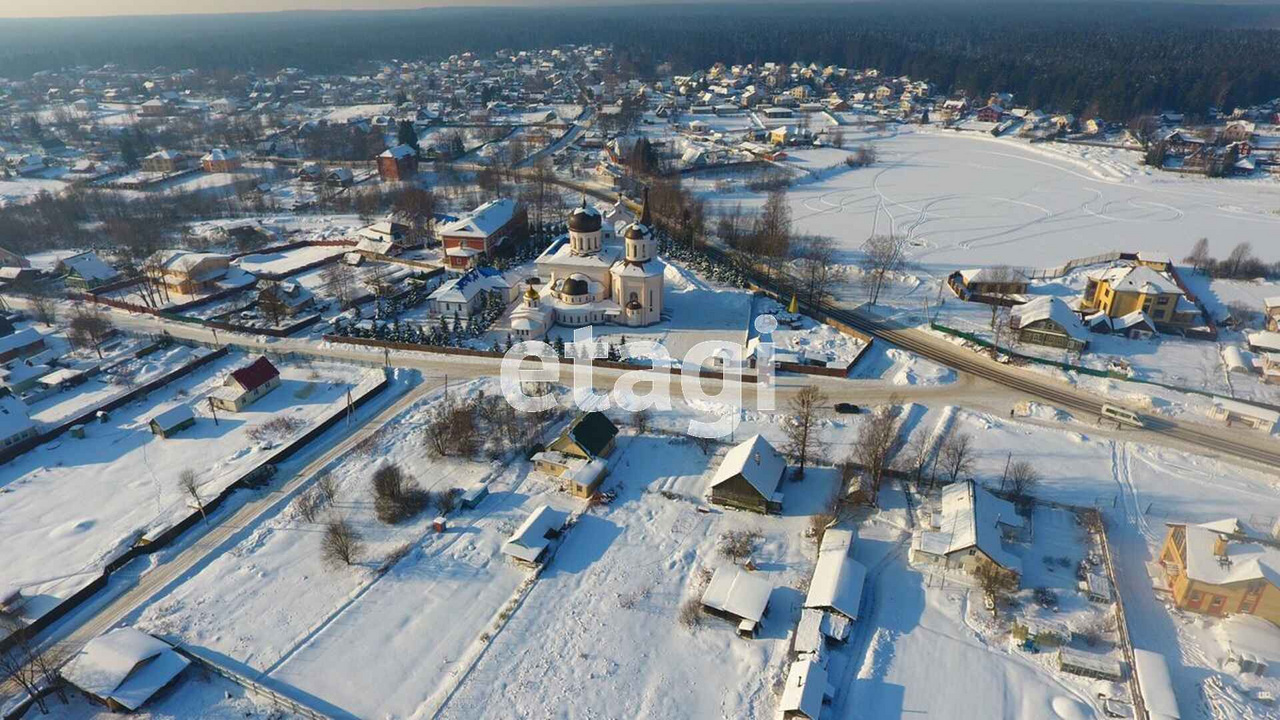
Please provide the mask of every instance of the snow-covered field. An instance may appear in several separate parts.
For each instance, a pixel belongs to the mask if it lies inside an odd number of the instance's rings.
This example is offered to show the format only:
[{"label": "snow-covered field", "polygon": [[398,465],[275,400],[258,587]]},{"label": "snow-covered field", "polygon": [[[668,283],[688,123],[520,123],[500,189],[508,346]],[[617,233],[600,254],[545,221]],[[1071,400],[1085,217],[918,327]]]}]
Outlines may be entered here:
[{"label": "snow-covered field", "polygon": [[[797,231],[833,236],[851,255],[870,234],[895,232],[911,238],[910,261],[923,272],[941,276],[952,269],[1000,264],[1051,268],[1072,257],[1084,257],[1111,250],[1160,251],[1181,259],[1200,236],[1208,237],[1215,252],[1223,257],[1236,242],[1251,241],[1255,253],[1267,260],[1280,260],[1280,246],[1268,241],[1280,228],[1280,183],[1273,179],[1212,180],[1153,171],[1138,165],[1139,156],[1131,151],[1047,143],[1035,145],[1019,140],[904,126],[871,135],[846,127],[846,147],[870,141],[878,152],[878,163],[866,169],[835,174],[824,180],[800,183],[788,192]],[[714,193],[704,184],[711,205],[759,204],[764,198],[757,193]],[[797,161],[832,150],[796,150]]]},{"label": "snow-covered field", "polygon": [[[87,424],[83,440],[66,435],[33,449],[0,467],[0,533],[23,553],[9,553],[0,568],[0,585],[20,588],[27,599],[23,615],[39,616],[50,606],[89,581],[138,539],[157,534],[191,512],[190,501],[179,486],[178,475],[184,469],[195,470],[201,495],[209,499],[253,467],[267,449],[248,435],[250,430],[276,417],[297,418],[299,433],[345,403],[347,392],[368,374],[362,369],[342,365],[282,366],[282,384],[240,413],[218,412],[216,425],[203,400],[225,373],[247,363],[244,355],[232,354],[115,411],[108,422]],[[147,423],[157,414],[182,404],[190,405],[197,418],[196,424],[167,439],[152,434]],[[295,435],[275,437],[275,445]]]}]

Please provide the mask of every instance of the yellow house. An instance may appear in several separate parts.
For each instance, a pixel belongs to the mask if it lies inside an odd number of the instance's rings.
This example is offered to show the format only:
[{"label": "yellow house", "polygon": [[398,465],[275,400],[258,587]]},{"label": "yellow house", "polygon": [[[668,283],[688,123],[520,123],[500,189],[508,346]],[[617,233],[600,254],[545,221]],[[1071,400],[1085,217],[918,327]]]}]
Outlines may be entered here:
[{"label": "yellow house", "polygon": [[613,452],[618,428],[601,412],[590,412],[579,417],[555,440],[543,451],[534,454],[532,458],[538,471],[563,481],[565,490],[574,496],[586,498],[594,494],[607,474],[607,465],[605,458]]},{"label": "yellow house", "polygon": [[1193,303],[1186,299],[1181,289],[1168,277],[1145,265],[1113,267],[1090,276],[1079,309],[1090,312],[1100,312],[1111,318],[1120,318],[1139,311],[1145,313],[1158,329],[1182,329],[1196,325],[1199,319],[1199,311]]},{"label": "yellow house", "polygon": [[1256,615],[1280,626],[1280,557],[1280,545],[1271,540],[1248,535],[1235,517],[1200,525],[1170,524],[1159,558],[1165,577],[1165,582],[1177,608],[1217,616],[1244,614]]}]

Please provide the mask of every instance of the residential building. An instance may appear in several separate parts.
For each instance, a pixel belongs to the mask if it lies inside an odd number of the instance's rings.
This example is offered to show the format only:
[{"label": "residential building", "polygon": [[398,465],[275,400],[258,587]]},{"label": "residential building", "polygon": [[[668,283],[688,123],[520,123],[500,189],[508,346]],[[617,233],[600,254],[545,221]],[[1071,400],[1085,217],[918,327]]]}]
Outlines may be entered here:
[{"label": "residential building", "polygon": [[712,478],[709,489],[710,501],[717,504],[764,513],[780,513],[784,494],[778,489],[787,467],[786,461],[762,435],[757,434],[729,450]]},{"label": "residential building", "polygon": [[1181,609],[1212,615],[1223,616],[1238,614],[1255,615],[1280,625],[1280,545],[1272,538],[1252,533],[1235,517],[1203,524],[1169,523],[1158,561],[1164,572],[1164,582],[1171,595],[1174,605]]},{"label": "residential building", "polygon": [[969,299],[973,296],[988,298],[1002,298],[1025,295],[1029,292],[1029,278],[1020,270],[1007,267],[989,267],[957,271],[948,277],[948,281],[953,290],[962,298]]},{"label": "residential building", "polygon": [[449,269],[460,272],[475,266],[479,257],[488,257],[502,244],[522,231],[527,216],[514,199],[500,198],[481,205],[466,216],[442,226],[437,232],[442,244],[446,258],[446,264]]},{"label": "residential building", "polygon": [[208,173],[231,173],[239,171],[244,164],[241,155],[233,150],[222,148],[215,148],[202,158],[201,163],[203,170]]},{"label": "residential building", "polygon": [[380,179],[385,182],[402,182],[411,179],[417,174],[419,165],[417,152],[411,147],[407,145],[398,145],[383,152],[377,158],[377,163]]},{"label": "residential building", "polygon": [[44,336],[33,328],[28,327],[0,338],[0,363],[5,363],[15,359],[30,357],[44,350],[46,346]]},{"label": "residential building", "polygon": [[142,159],[142,170],[149,172],[170,174],[186,170],[190,165],[190,159],[182,152],[170,150],[159,150]]},{"label": "residential building", "polygon": [[89,251],[65,258],[56,265],[55,272],[63,273],[65,284],[69,287],[81,289],[92,289],[115,281],[120,278],[120,273],[105,263],[92,251]]},{"label": "residential building", "polygon": [[1089,344],[1089,332],[1074,313],[1061,298],[1050,296],[1040,296],[1027,303],[1013,308],[1010,315],[1009,326],[1020,342],[1062,348],[1072,352],[1083,352]]},{"label": "residential building", "polygon": [[22,401],[6,389],[0,391],[0,446],[7,448],[15,444],[28,440],[37,436],[39,432],[34,422],[29,419],[27,407]]},{"label": "residential building", "polygon": [[293,317],[315,306],[315,297],[310,291],[295,281],[286,281],[277,283],[270,283],[260,289],[258,295],[258,304],[260,308],[266,303],[274,303],[280,314],[286,317]]},{"label": "residential building", "polygon": [[114,712],[131,712],[143,706],[148,700],[174,681],[192,661],[177,652],[167,643],[132,627],[121,627],[89,641],[61,671],[62,677],[94,701],[107,707]]},{"label": "residential building", "polygon": [[356,250],[366,254],[386,256],[396,256],[408,249],[406,240],[409,229],[406,225],[392,221],[384,220],[361,229],[358,233],[359,239],[356,246]]},{"label": "residential building", "polygon": [[1273,332],[1280,331],[1280,296],[1274,296],[1264,299],[1263,303],[1266,326],[1266,330]]},{"label": "residential building", "polygon": [[505,307],[510,301],[513,290],[511,285],[497,268],[486,266],[472,268],[462,275],[454,277],[444,282],[428,296],[429,309],[434,316],[467,320],[482,310],[490,303],[498,303]]},{"label": "residential building", "polygon": [[216,289],[218,281],[227,275],[230,261],[229,256],[213,253],[203,253],[180,250],[164,250],[156,253],[145,263],[144,270],[155,281],[162,284],[171,292],[183,295],[194,295]]},{"label": "residential building", "polygon": [[1126,265],[1113,267],[1090,275],[1079,309],[1090,312],[1100,312],[1111,318],[1120,318],[1140,310],[1149,317],[1157,329],[1163,331],[1176,331],[1195,326],[1201,319],[1199,309],[1186,298],[1182,290],[1168,277],[1145,265]]},{"label": "residential building", "polygon": [[543,451],[536,453],[532,458],[538,471],[563,480],[565,490],[577,497],[587,498],[594,495],[607,473],[606,458],[613,452],[618,428],[601,412],[588,412],[573,421],[564,432]]},{"label": "residential building", "polygon": [[820,720],[824,704],[831,700],[827,669],[813,657],[806,657],[793,662],[790,666],[779,703],[779,710],[782,720]]},{"label": "residential building", "polygon": [[1018,514],[1013,504],[996,496],[971,480],[949,484],[942,489],[939,510],[934,513],[929,528],[920,532],[912,539],[911,556],[913,561],[960,569],[972,574],[980,565],[990,564],[1014,576],[1021,576],[1021,560],[1004,546],[1005,541],[1024,537],[1029,528],[1026,520]]},{"label": "residential building", "polygon": [[224,380],[223,385],[209,395],[210,401],[214,407],[231,412],[237,412],[250,405],[280,385],[281,381],[278,369],[265,357],[261,357],[248,365],[231,372]]}]

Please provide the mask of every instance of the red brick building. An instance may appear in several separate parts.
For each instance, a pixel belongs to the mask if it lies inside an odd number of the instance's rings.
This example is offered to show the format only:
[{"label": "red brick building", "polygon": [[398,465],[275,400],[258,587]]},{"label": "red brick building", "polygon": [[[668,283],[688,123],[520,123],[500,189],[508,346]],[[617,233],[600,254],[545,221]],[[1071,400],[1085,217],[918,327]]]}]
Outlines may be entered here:
[{"label": "red brick building", "polygon": [[441,228],[438,233],[443,246],[448,267],[452,270],[463,271],[475,265],[477,258],[489,255],[508,238],[515,235],[517,231],[526,220],[525,214],[513,199],[501,198],[481,205],[470,214]]},{"label": "red brick building", "polygon": [[416,151],[410,146],[402,144],[387,150],[378,156],[377,160],[379,175],[383,182],[399,182],[411,179],[418,172],[418,159]]}]

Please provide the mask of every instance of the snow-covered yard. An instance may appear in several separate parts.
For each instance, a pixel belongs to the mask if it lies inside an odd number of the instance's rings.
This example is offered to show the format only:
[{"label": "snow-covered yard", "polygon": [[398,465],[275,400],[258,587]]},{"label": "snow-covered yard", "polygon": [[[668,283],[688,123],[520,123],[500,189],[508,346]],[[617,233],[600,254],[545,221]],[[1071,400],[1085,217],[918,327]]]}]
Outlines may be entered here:
[{"label": "snow-covered yard", "polygon": [[[66,435],[31,450],[0,467],[0,534],[25,552],[10,554],[0,569],[0,586],[20,588],[28,600],[23,609],[24,616],[36,617],[99,574],[105,565],[140,539],[156,535],[193,511],[190,499],[179,486],[178,476],[185,468],[195,471],[201,496],[211,498],[256,465],[266,448],[294,437],[346,403],[347,392],[369,374],[363,369],[339,365],[281,366],[282,384],[240,413],[218,411],[216,425],[204,399],[226,373],[247,363],[244,355],[232,354],[113,412],[107,423],[88,423],[83,440]],[[196,417],[195,424],[166,439],[152,433],[148,422],[159,413],[181,405],[189,405]],[[292,429],[275,433],[275,437],[256,440],[249,434],[276,417],[293,419]]]},{"label": "snow-covered yard", "polygon": [[234,261],[235,265],[248,272],[256,274],[266,273],[276,275],[287,274],[311,263],[317,262],[336,255],[340,255],[350,251],[352,247],[344,246],[313,245],[281,251],[253,254],[242,256]]}]

